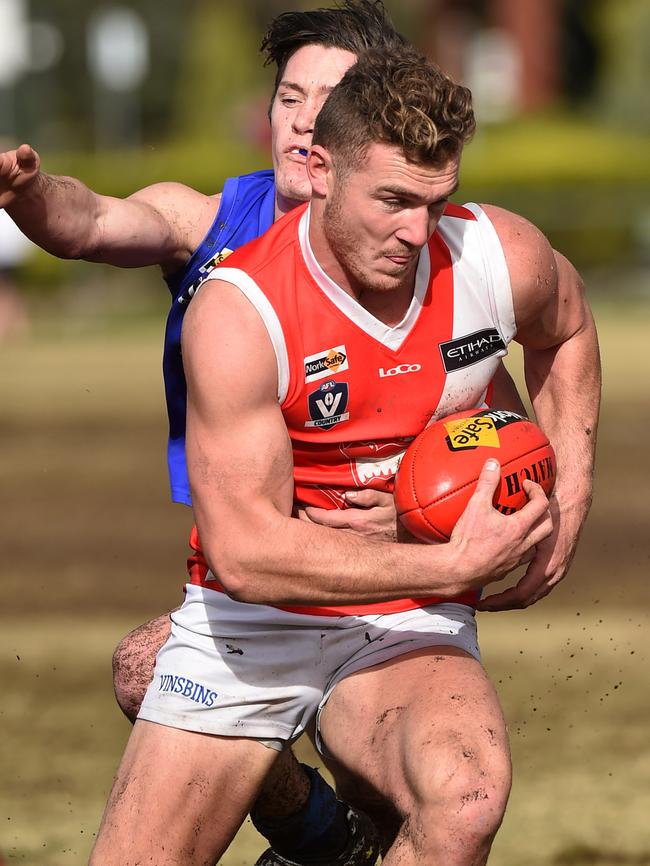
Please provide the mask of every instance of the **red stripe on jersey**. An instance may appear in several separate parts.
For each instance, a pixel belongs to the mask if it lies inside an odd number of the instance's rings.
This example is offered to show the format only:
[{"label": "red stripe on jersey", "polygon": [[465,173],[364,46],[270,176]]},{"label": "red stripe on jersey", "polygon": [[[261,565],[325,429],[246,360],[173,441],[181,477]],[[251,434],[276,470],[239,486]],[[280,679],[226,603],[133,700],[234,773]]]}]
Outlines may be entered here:
[{"label": "red stripe on jersey", "polygon": [[447,203],[444,212],[444,216],[453,217],[475,221],[477,220],[476,215],[469,209],[460,205],[451,203]]}]

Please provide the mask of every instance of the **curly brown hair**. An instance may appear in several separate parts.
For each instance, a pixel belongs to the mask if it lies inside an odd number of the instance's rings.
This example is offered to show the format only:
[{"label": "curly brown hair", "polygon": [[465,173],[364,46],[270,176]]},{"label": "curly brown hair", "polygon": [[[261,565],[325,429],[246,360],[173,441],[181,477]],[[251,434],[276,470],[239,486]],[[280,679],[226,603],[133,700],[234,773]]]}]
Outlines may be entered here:
[{"label": "curly brown hair", "polygon": [[330,151],[338,172],[358,168],[372,143],[384,143],[399,145],[408,159],[437,166],[443,165],[460,151],[464,143],[470,139],[475,129],[471,92],[452,80],[414,48],[405,46],[388,50],[370,49],[363,53],[329,95],[316,120],[312,144],[320,144]]}]

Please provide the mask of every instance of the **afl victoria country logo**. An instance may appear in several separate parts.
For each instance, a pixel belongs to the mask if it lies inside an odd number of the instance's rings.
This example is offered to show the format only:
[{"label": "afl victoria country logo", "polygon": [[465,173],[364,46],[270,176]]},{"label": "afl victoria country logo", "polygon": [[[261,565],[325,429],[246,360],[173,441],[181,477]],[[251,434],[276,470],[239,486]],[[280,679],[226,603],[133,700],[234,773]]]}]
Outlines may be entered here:
[{"label": "afl victoria country logo", "polygon": [[349,414],[346,410],[348,405],[348,384],[344,382],[338,382],[331,380],[322,384],[317,391],[311,393],[308,397],[308,407],[310,419],[305,422],[305,427],[310,428],[329,429],[338,424],[349,419]]},{"label": "afl victoria country logo", "polygon": [[305,372],[305,382],[307,383],[318,380],[349,369],[347,354],[345,345],[340,345],[317,353],[304,358]]}]

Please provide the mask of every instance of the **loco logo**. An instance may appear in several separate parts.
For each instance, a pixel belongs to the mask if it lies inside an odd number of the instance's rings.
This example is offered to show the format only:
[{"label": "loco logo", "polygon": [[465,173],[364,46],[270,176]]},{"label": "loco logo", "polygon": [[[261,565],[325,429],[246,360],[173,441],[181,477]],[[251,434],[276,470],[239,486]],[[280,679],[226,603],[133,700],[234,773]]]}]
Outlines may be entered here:
[{"label": "loco logo", "polygon": [[392,487],[394,479],[406,449],[412,438],[404,438],[391,441],[373,441],[341,443],[339,447],[343,455],[349,459],[352,475],[355,483],[359,486],[364,486],[392,491]]},{"label": "loco logo", "polygon": [[386,370],[385,368],[379,368],[379,377],[382,378],[390,377],[402,374],[417,372],[421,370],[421,366],[418,362],[413,364],[401,364],[395,367]]}]

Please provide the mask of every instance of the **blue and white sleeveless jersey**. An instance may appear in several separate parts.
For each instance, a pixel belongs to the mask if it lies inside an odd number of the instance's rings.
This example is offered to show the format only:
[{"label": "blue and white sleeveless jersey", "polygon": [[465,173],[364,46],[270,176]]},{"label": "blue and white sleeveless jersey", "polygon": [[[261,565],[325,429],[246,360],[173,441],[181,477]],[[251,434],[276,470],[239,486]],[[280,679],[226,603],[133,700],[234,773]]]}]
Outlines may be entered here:
[{"label": "blue and white sleeveless jersey", "polygon": [[186,410],[187,394],[181,352],[181,333],[183,317],[189,302],[197,287],[216,266],[234,250],[264,233],[274,223],[275,203],[274,174],[272,170],[264,170],[225,180],[219,209],[207,234],[186,265],[166,280],[172,296],[172,303],[166,326],[163,360],[163,369],[169,425],[168,466],[173,501],[191,505],[191,497],[185,455]]}]

